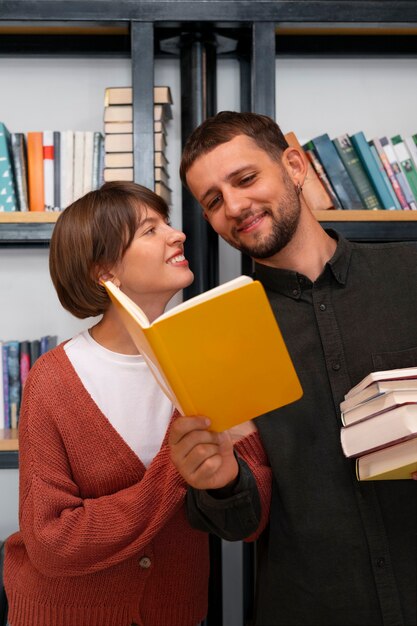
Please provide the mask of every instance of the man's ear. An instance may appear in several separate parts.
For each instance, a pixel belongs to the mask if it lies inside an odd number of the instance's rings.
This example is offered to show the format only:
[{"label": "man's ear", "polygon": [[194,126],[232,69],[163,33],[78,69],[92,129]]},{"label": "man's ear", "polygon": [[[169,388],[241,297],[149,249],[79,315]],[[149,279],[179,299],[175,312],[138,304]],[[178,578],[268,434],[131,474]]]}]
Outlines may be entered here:
[{"label": "man's ear", "polygon": [[308,164],[307,160],[304,154],[299,148],[290,146],[283,152],[282,159],[282,163],[293,182],[296,187],[302,187],[307,174]]}]

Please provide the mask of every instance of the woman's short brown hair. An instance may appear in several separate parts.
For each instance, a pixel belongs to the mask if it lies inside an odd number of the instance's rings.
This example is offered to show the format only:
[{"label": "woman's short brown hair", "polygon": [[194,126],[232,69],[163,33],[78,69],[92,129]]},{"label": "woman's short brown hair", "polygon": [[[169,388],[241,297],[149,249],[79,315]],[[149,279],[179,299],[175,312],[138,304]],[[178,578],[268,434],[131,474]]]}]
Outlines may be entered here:
[{"label": "woman's short brown hair", "polygon": [[90,192],[67,207],[59,217],[53,231],[50,245],[49,264],[51,277],[60,301],[64,308],[78,318],[84,318],[104,313],[110,305],[110,301],[104,288],[98,282],[98,269],[109,270],[121,259],[132,241],[142,216],[146,209],[152,209],[165,218],[169,216],[169,209],[163,199],[147,188],[132,182],[110,182],[104,184],[100,189]]},{"label": "woman's short brown hair", "polygon": [[183,184],[187,187],[186,176],[189,169],[197,158],[209,152],[216,147],[231,140],[238,135],[245,135],[252,139],[261,149],[268,153],[272,159],[279,160],[284,150],[288,148],[288,144],[280,128],[273,119],[267,116],[249,112],[222,111],[207,119],[194,130],[186,142],[183,152],[180,167],[180,176]]}]

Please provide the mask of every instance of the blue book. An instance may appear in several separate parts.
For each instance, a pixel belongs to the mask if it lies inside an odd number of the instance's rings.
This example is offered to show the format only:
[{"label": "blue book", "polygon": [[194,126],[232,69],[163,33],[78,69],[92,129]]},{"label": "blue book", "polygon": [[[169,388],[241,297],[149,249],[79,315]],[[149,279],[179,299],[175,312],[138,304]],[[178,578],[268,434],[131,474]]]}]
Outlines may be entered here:
[{"label": "blue book", "polygon": [[18,210],[18,206],[12,161],[11,144],[11,139],[10,134],[4,123],[0,122],[0,212],[9,212]]},{"label": "blue book", "polygon": [[368,143],[363,132],[361,131],[354,134],[350,137],[364,168],[374,187],[383,208],[389,210],[393,210],[396,208],[388,187],[387,186],[376,162],[373,156]]},{"label": "blue book", "polygon": [[20,370],[20,348],[19,341],[14,340],[6,342],[7,350],[8,383],[9,408],[10,422],[10,428],[17,428],[20,410],[21,393]]},{"label": "blue book", "polygon": [[364,209],[363,203],[350,176],[345,167],[333,143],[328,134],[324,134],[311,140],[318,157],[343,208],[351,210],[355,209],[359,210]]},{"label": "blue book", "polygon": [[3,343],[2,348],[2,352],[1,356],[2,360],[2,377],[3,393],[4,415],[4,428],[10,428],[11,426],[10,416],[9,397],[9,388],[8,365],[8,352],[7,343]]}]

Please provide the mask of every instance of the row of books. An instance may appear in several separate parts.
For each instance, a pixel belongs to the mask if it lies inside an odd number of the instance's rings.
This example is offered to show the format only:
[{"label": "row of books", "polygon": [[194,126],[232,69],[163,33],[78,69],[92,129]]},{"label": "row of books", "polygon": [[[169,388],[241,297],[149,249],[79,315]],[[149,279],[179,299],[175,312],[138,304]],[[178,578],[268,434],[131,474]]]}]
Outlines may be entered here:
[{"label": "row of books", "polygon": [[[322,187],[321,198],[313,197],[311,209],[333,209],[359,210],[363,209],[410,210],[417,210],[417,134],[402,137],[398,134],[390,138],[385,136],[368,139],[361,131],[351,135],[346,133],[332,139],[325,133],[310,140],[302,146],[311,167],[310,174],[320,180]],[[308,194],[305,200],[309,203]]]},{"label": "row of books", "polygon": [[342,422],[341,435],[342,448],[345,455],[356,459],[356,473],[359,480],[410,479],[413,472],[417,472],[417,367],[409,368],[372,372],[346,394],[344,401],[340,405]]},{"label": "row of books", "polygon": [[99,187],[102,183],[104,137],[102,133],[97,131],[31,131],[27,133],[17,132],[10,133],[4,123],[0,123],[0,211],[54,211],[61,210],[86,193]]},{"label": "row of books", "polygon": [[[132,182],[134,178],[133,163],[133,106],[132,102],[133,94],[131,87],[109,87],[105,89],[104,106],[104,166],[103,177],[104,181],[124,180]],[[169,205],[171,201],[171,191],[169,183],[168,166],[168,161],[165,153],[167,145],[167,133],[166,124],[172,117],[172,95],[169,86],[154,86],[154,158],[155,190]]]},{"label": "row of books", "polygon": [[22,391],[28,374],[31,367],[39,356],[57,345],[57,336],[53,335],[48,335],[32,341],[27,340],[23,341],[12,340],[0,342],[0,429],[9,428],[17,428],[19,419],[20,408]]}]

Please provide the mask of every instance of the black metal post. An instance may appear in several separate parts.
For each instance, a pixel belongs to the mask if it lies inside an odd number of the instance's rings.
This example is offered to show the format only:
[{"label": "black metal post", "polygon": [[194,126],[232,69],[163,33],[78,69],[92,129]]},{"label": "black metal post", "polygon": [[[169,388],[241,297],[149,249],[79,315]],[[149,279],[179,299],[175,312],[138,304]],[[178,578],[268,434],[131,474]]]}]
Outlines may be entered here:
[{"label": "black metal post", "polygon": [[[183,146],[193,130],[208,117],[216,113],[216,45],[212,34],[196,33],[183,33],[180,39],[181,97],[182,142]],[[218,237],[203,218],[201,208],[188,190],[183,188],[183,229],[187,237],[185,244],[185,252],[195,276],[194,283],[184,291],[184,297],[189,298],[217,285],[218,281]]]},{"label": "black metal post", "polygon": [[154,23],[133,21],[131,25],[131,55],[133,102],[133,125],[134,181],[154,190],[154,100],[153,96],[154,80]]}]

